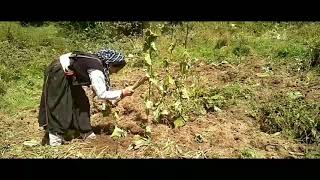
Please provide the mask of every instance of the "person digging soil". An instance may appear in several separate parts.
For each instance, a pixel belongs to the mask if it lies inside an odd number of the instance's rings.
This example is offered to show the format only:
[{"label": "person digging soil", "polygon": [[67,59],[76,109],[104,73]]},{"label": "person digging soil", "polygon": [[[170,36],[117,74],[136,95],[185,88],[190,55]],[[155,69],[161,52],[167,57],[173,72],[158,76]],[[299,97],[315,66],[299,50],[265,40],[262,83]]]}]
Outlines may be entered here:
[{"label": "person digging soil", "polygon": [[44,140],[47,145],[47,143],[52,146],[57,146],[64,143],[63,135],[69,130],[75,130],[79,132],[82,139],[94,139],[95,135],[93,132],[90,121],[90,107],[89,100],[82,86],[92,86],[95,93],[99,99],[111,101],[115,101],[133,94],[134,90],[130,86],[121,90],[110,90],[110,83],[109,74],[116,73],[126,65],[125,57],[120,53],[110,49],[103,49],[95,54],[79,52],[68,53],[61,56],[50,64],[45,71],[43,89],[40,104],[39,116],[38,118],[39,126],[45,130],[46,134]]}]

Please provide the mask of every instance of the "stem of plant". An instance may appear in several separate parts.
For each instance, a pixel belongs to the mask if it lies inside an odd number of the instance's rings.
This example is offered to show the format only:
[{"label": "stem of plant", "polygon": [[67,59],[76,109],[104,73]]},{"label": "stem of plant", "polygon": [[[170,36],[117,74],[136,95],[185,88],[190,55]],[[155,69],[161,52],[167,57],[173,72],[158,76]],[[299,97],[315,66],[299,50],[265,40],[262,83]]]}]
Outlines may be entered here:
[{"label": "stem of plant", "polygon": [[187,23],[186,28],[186,32],[185,41],[184,46],[185,44],[185,50],[187,47],[187,42],[189,31],[189,26]]},{"label": "stem of plant", "polygon": [[[151,98],[151,87],[152,89],[151,81],[149,81],[148,97],[149,101]],[[149,67],[149,72],[150,78],[153,78],[153,73],[152,64],[151,62],[151,65]],[[148,52],[149,53],[151,61],[152,62],[152,55],[150,48]],[[150,112],[151,111],[147,110],[147,118],[149,121],[149,116]]]},{"label": "stem of plant", "polygon": [[[149,87],[148,91],[149,89],[148,94],[148,99],[152,98],[151,97],[151,81],[149,81]],[[149,73],[151,79],[152,77],[152,65],[150,65],[149,68]],[[150,59],[151,58],[151,54],[149,50]]]}]

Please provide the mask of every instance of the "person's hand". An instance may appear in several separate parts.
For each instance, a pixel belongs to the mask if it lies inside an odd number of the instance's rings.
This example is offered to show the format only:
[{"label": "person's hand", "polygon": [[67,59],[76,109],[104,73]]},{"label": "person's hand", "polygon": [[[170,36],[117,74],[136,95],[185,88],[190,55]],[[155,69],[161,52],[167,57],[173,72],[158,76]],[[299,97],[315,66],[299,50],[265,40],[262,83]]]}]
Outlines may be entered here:
[{"label": "person's hand", "polygon": [[134,92],[133,88],[130,86],[125,88],[122,90],[122,94],[124,98],[126,96],[131,96]]},{"label": "person's hand", "polygon": [[70,76],[74,75],[74,72],[72,70],[69,70],[65,71],[65,73],[66,76]]}]

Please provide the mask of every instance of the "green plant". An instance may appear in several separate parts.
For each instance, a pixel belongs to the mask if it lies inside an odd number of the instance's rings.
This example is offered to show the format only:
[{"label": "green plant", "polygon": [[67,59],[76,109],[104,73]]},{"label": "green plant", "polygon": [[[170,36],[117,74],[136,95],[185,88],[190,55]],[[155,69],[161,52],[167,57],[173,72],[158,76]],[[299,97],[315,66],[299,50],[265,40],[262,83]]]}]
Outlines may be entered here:
[{"label": "green plant", "polygon": [[308,65],[307,67],[315,67],[320,65],[320,41],[317,41],[315,42],[311,45],[309,45],[310,53],[310,59],[311,60],[307,61]]},{"label": "green plant", "polygon": [[170,22],[165,22],[161,24],[160,23],[160,27],[161,33],[166,34],[173,34],[173,31],[180,25],[181,27],[183,23],[180,21],[168,21]]},{"label": "green plant", "polygon": [[250,159],[257,158],[263,158],[263,155],[257,153],[254,149],[250,148],[246,148],[241,152],[240,157],[242,158],[246,158]]},{"label": "green plant", "polygon": [[318,142],[320,134],[319,132],[320,128],[320,107],[319,103],[306,101],[301,93],[297,92],[289,92],[288,94],[282,95],[277,95],[269,101],[262,104],[262,107],[260,107],[260,118],[261,126],[262,130],[271,133],[282,131],[289,135],[290,135],[303,141],[304,142],[309,143]]},{"label": "green plant", "polygon": [[27,27],[25,26],[34,26],[39,27],[45,24],[45,22],[43,21],[22,21],[20,22],[21,26]]},{"label": "green plant", "polygon": [[[170,119],[170,123],[176,127],[183,126],[188,119],[187,113],[185,111],[185,105],[184,101],[189,99],[188,91],[184,83],[185,83],[187,76],[188,71],[190,67],[190,56],[186,50],[183,55],[184,59],[179,62],[179,74],[174,75],[169,72],[169,63],[172,59],[172,54],[177,42],[176,40],[170,44],[169,49],[169,60],[163,60],[164,68],[166,73],[165,77],[161,79],[154,74],[153,69],[154,62],[153,53],[156,52],[155,41],[158,36],[153,33],[148,29],[145,34],[145,41],[144,45],[145,59],[148,65],[148,76],[150,76],[148,97],[146,103],[147,115],[149,115],[151,109],[153,111],[154,119],[157,123],[158,122],[165,117]],[[156,96],[151,87],[154,87],[154,90],[160,92]],[[187,35],[185,41],[185,46],[187,43]]]},{"label": "green plant", "polygon": [[227,37],[223,37],[218,39],[214,48],[217,49],[221,49],[223,47],[228,45],[228,41]]},{"label": "green plant", "polygon": [[252,91],[248,88],[247,87],[243,87],[239,84],[231,84],[233,85],[228,85],[224,87],[220,88],[216,88],[208,89],[198,94],[198,98],[201,98],[203,103],[204,108],[208,111],[221,111],[221,109],[226,109],[233,105],[237,105],[238,101],[252,98],[254,95]]},{"label": "green plant", "polygon": [[151,100],[152,92],[152,83],[155,84],[157,84],[153,71],[153,55],[156,50],[157,50],[156,48],[155,41],[158,36],[149,29],[147,29],[145,33],[145,41],[144,43],[143,50],[145,54],[145,60],[148,66],[147,73],[148,78],[149,76],[150,82],[149,80],[148,94],[147,98],[144,100],[146,100],[145,105],[146,103],[146,111],[148,117],[150,113],[150,111],[154,105],[153,101]]},{"label": "green plant", "polygon": [[130,22],[114,22],[112,23],[112,27],[119,36],[121,34],[126,36],[133,35],[142,35],[143,31],[143,30],[147,25],[147,23],[145,22],[137,21],[134,21]]},{"label": "green plant", "polygon": [[[186,111],[187,107],[187,103],[188,103],[190,98],[189,95],[190,94],[187,87],[185,83],[191,66],[191,57],[187,50],[187,44],[190,27],[187,24],[186,29],[186,33],[185,37],[184,46],[185,49],[183,55],[183,60],[179,62],[179,74],[175,77],[174,82],[175,88],[174,86],[175,92],[173,95],[175,104],[170,106],[175,110],[172,114],[174,114],[174,119],[175,119],[173,123],[175,127],[180,127],[184,125],[189,119],[189,117]],[[170,60],[172,57],[172,50],[173,52],[174,45],[171,44],[169,48],[170,52]],[[172,82],[172,78],[171,76],[167,76],[168,81],[166,82]],[[177,42],[176,40],[175,43]]]},{"label": "green plant", "polygon": [[255,156],[256,156],[254,151],[250,149],[248,149],[244,150],[241,154],[241,157],[248,158],[255,158]]},{"label": "green plant", "polygon": [[244,56],[246,56],[250,54],[250,47],[248,46],[246,41],[242,38],[234,45],[233,51],[232,49],[233,54],[234,54],[239,57]]},{"label": "green plant", "polygon": [[0,81],[0,97],[4,95],[6,93],[7,89],[4,82],[2,81]]}]

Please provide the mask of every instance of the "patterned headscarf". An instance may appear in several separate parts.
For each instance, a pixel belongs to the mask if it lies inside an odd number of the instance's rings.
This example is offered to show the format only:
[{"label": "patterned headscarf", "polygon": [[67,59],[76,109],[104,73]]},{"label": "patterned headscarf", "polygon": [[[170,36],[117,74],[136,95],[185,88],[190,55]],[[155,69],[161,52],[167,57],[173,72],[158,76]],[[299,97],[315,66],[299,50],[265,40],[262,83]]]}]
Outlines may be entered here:
[{"label": "patterned headscarf", "polygon": [[111,49],[104,49],[97,52],[97,56],[101,59],[104,65],[104,71],[106,78],[106,82],[107,90],[109,90],[111,85],[110,82],[109,73],[110,65],[122,65],[126,63],[125,60],[124,55]]}]

